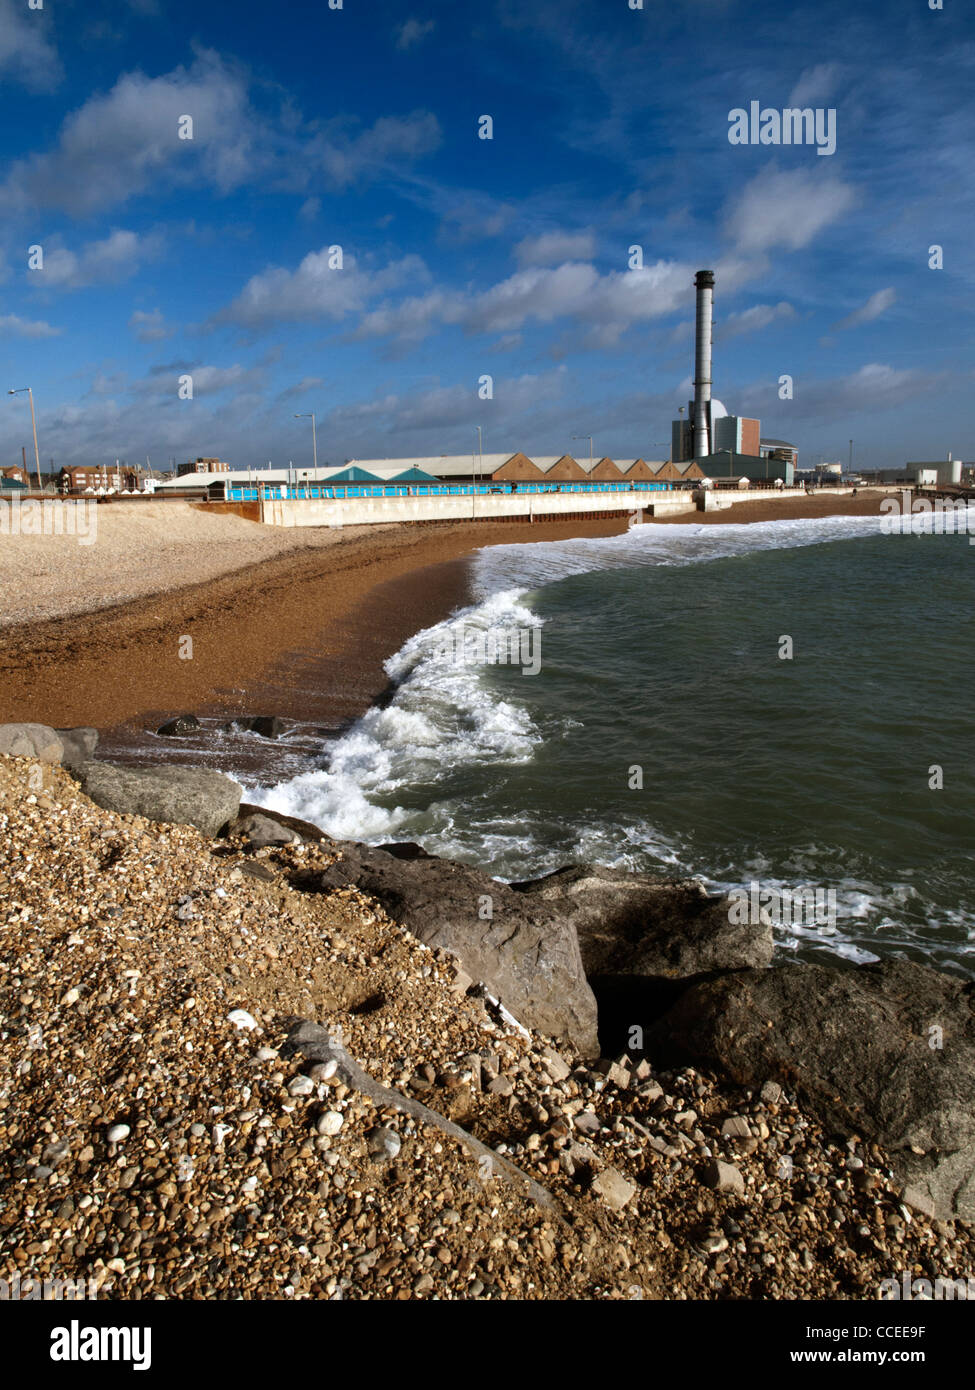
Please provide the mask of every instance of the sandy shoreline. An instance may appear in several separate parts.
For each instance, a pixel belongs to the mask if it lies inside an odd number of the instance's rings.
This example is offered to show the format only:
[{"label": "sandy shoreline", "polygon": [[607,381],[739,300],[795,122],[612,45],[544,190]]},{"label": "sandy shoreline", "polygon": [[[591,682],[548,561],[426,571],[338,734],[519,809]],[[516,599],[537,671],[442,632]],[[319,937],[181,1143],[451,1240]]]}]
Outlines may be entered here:
[{"label": "sandy shoreline", "polygon": [[[365,527],[295,533],[257,526],[239,518],[166,505],[162,526],[142,510],[128,532],[122,509],[103,508],[98,544],[86,548],[67,538],[8,537],[0,549],[0,579],[19,569],[19,587],[5,586],[7,624],[0,628],[0,720],[34,720],[60,726],[94,723],[122,742],[174,712],[273,713],[334,728],[362,713],[387,686],[382,663],[414,633],[441,620],[469,598],[469,556],[486,545],[622,533],[628,517],[594,521]],[[719,513],[690,513],[653,524],[722,524],[876,512],[880,495],[860,493],[856,498],[831,496],[740,503]],[[37,588],[37,566],[61,573],[63,586]],[[26,568],[17,545],[34,557]]]}]

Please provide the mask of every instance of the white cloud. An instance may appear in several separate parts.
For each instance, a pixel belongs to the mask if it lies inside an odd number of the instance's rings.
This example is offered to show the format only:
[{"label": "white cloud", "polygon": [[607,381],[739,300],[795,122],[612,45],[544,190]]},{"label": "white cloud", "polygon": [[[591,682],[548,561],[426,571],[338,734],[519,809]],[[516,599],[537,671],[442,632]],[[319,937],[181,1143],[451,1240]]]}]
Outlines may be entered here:
[{"label": "white cloud", "polygon": [[590,230],[576,233],[555,231],[523,239],[514,249],[516,257],[522,267],[558,265],[567,261],[589,261],[595,254],[595,237]]},{"label": "white cloud", "polygon": [[157,308],[150,312],[135,310],[128,321],[128,326],[135,334],[138,340],[145,343],[159,341],[172,335],[173,330],[166,327],[163,315],[160,309]]},{"label": "white cloud", "polygon": [[76,252],[57,243],[45,245],[43,269],[28,272],[28,282],[33,288],[44,289],[77,290],[93,284],[118,281],[133,275],[142,262],[157,253],[160,243],[158,237],[151,235],[143,237],[125,229],[115,229],[104,239],[90,242]]},{"label": "white cloud", "polygon": [[765,252],[779,245],[793,250],[805,247],[824,228],[844,215],[852,206],[854,199],[853,189],[834,175],[801,169],[782,171],[768,169],[755,176],[725,212],[725,229],[740,251],[751,254]]},{"label": "white cloud", "polygon": [[821,105],[828,101],[839,81],[841,74],[841,65],[834,63],[821,63],[805,69],[801,74],[788,99],[787,106],[791,108]]},{"label": "white cloud", "polygon": [[[266,160],[267,139],[257,128],[249,108],[244,77],[215,54],[203,52],[189,69],[181,67],[162,77],[150,78],[140,72],[124,74],[108,94],[94,96],[64,120],[56,148],[15,163],[0,193],[0,206],[15,210],[60,208],[78,216],[101,211],[153,188],[164,175],[175,183],[206,179],[224,194],[256,175]],[[193,117],[193,140],[179,138],[179,120],[185,114]]]},{"label": "white cloud", "polygon": [[393,170],[403,161],[412,161],[431,153],[438,148],[442,138],[439,122],[431,112],[415,111],[404,117],[381,117],[370,127],[354,135],[332,131],[318,135],[309,140],[302,157],[303,166],[318,166],[336,186],[342,187],[362,178]]},{"label": "white cloud", "polygon": [[[843,377],[799,380],[795,397],[788,405],[790,419],[828,423],[832,428],[838,421],[850,418],[867,418],[879,411],[893,411],[908,400],[925,392],[933,392],[938,386],[938,375],[913,368],[896,368],[888,364],[870,363]],[[775,382],[761,381],[739,392],[739,404],[743,413],[755,415],[764,420],[782,418],[783,408],[777,397]],[[778,430],[770,425],[765,431],[774,435]]]},{"label": "white cloud", "polygon": [[45,338],[59,335],[64,330],[52,326],[44,321],[35,321],[25,320],[16,315],[0,316],[0,331],[16,336],[33,339]]},{"label": "white cloud", "polygon": [[215,318],[217,322],[232,322],[249,329],[256,329],[274,323],[324,319],[337,322],[350,314],[362,311],[368,300],[411,281],[428,281],[429,274],[421,257],[409,255],[377,272],[361,270],[351,257],[345,258],[343,268],[330,268],[330,249],[324,246],[320,251],[307,254],[295,271],[273,266],[251,278],[239,296]]},{"label": "white cloud", "polygon": [[305,395],[310,391],[324,384],[324,378],[317,376],[307,376],[280,392],[278,398],[283,401],[300,397]]},{"label": "white cloud", "polygon": [[404,51],[419,44],[435,30],[437,23],[433,20],[420,21],[414,18],[410,18],[394,29],[396,47]]},{"label": "white cloud", "polygon": [[833,326],[836,331],[855,327],[874,320],[885,313],[895,302],[897,298],[896,292],[893,288],[889,287],[873,293],[863,305],[842,319]]},{"label": "white cloud", "polygon": [[777,320],[794,318],[795,311],[792,305],[783,300],[774,305],[763,304],[753,306],[746,310],[731,314],[716,324],[716,337],[725,338],[756,331],[764,330]]},{"label": "white cloud", "polygon": [[691,293],[692,271],[677,263],[662,261],[638,271],[612,272],[602,276],[591,264],[571,261],[556,267],[523,269],[481,293],[452,292],[437,288],[424,296],[410,298],[395,306],[383,305],[364,316],[356,335],[362,337],[398,335],[410,339],[421,338],[440,324],[457,324],[470,333],[513,333],[531,322],[550,323],[565,317],[586,323],[603,343],[609,343],[634,324],[670,313]]},{"label": "white cloud", "polygon": [[[123,74],[108,93],[94,96],[63,120],[56,147],[15,162],[0,189],[0,208],[8,214],[60,209],[76,216],[102,212],[143,194],[165,188],[207,185],[222,195],[248,184],[306,192],[324,176],[338,187],[431,152],[440,143],[440,127],[432,113],[416,111],[405,117],[383,117],[361,130],[338,118],[325,129],[304,124],[290,111],[279,117],[257,111],[251,103],[246,71],[211,51],[201,51],[192,65],[152,79],[140,71]],[[192,117],[192,139],[180,138],[181,118]]]},{"label": "white cloud", "polygon": [[46,11],[28,10],[25,0],[0,0],[0,74],[12,78],[31,90],[47,91],[56,86],[62,75],[62,68],[55,50],[44,35],[49,23]]}]

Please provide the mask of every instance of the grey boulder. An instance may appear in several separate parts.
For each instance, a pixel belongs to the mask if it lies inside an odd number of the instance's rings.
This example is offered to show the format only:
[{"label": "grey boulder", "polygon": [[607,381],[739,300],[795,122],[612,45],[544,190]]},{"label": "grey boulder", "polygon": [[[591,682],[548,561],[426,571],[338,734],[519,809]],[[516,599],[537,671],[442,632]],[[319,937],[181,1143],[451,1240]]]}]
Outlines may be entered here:
[{"label": "grey boulder", "polygon": [[157,735],[172,737],[192,733],[201,729],[202,725],[199,719],[191,713],[184,713],[167,721],[156,730]]},{"label": "grey boulder", "polygon": [[553,1038],[568,1041],[580,1056],[598,1056],[596,1000],[585,978],[574,927],[551,912],[545,903],[535,903],[479,870],[423,854],[407,857],[416,847],[395,845],[393,853],[346,842],[336,843],[343,857],[315,876],[315,886],[324,891],[352,884],[376,899],[393,918],[426,944],[451,951],[471,978],[483,983],[521,1023]]},{"label": "grey boulder", "polygon": [[302,836],[273,818],[260,813],[255,813],[237,820],[231,828],[231,833],[245,837],[252,849],[260,849],[268,846],[302,842]]},{"label": "grey boulder", "polygon": [[75,769],[93,756],[99,740],[98,729],[84,726],[75,728],[55,730],[63,745],[61,764],[68,769]]},{"label": "grey boulder", "polygon": [[799,1092],[823,1126],[843,1136],[854,1134],[885,1149],[907,1202],[942,1218],[975,1219],[975,984],[905,960],[892,959],[851,969],[796,963],[765,971],[746,970],[692,984],[652,1029],[647,1045],[656,1056],[715,1067],[739,1084],[759,1089],[768,1079]]},{"label": "grey boulder", "polygon": [[63,747],[62,741],[53,728],[41,724],[25,722],[4,724],[0,725],[0,754],[17,757],[32,757],[51,764],[57,764],[61,762]]},{"label": "grey boulder", "polygon": [[241,787],[228,777],[213,770],[165,765],[137,769],[100,761],[87,761],[76,772],[83,790],[94,802],[105,809],[122,814],[138,815],[157,822],[193,825],[209,836],[215,836],[236,818],[241,797]]},{"label": "grey boulder", "polygon": [[[312,823],[277,811],[270,811],[262,807],[242,802],[238,810],[238,819],[229,828],[228,833],[234,835],[246,835],[256,849],[264,846],[256,843],[265,834],[272,837],[265,840],[265,844],[296,842],[317,843],[327,838],[322,830]],[[267,822],[265,827],[257,822]]]},{"label": "grey boulder", "polygon": [[637,975],[678,979],[707,971],[768,966],[773,956],[773,935],[770,923],[736,925],[729,921],[728,900],[710,894],[695,880],[671,880],[594,865],[567,866],[542,878],[510,885],[529,902],[547,905],[575,927],[586,975]]}]

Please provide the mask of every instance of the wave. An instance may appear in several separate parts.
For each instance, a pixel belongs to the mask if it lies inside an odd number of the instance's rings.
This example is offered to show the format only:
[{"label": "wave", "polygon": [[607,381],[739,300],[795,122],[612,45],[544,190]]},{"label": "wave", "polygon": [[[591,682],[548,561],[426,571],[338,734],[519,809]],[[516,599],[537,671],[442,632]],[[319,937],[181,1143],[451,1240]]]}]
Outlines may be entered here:
[{"label": "wave", "polygon": [[[254,804],[309,820],[331,836],[377,843],[405,834],[438,853],[502,863],[513,878],[530,866],[547,866],[544,850],[531,826],[520,826],[522,852],[512,853],[513,835],[498,837],[488,824],[477,825],[477,806],[465,808],[462,829],[453,803],[437,799],[437,790],[458,767],[498,768],[530,760],[542,738],[558,738],[566,729],[564,720],[542,727],[516,699],[503,699],[485,682],[483,663],[456,659],[464,644],[480,633],[509,638],[543,626],[525,599],[532,591],[573,575],[599,570],[700,563],[759,551],[817,544],[878,534],[877,517],[837,517],[812,520],[720,525],[633,526],[625,535],[488,547],[476,553],[472,585],[476,602],[438,625],[415,634],[384,666],[396,689],[388,705],[373,708],[327,749],[327,765],[266,788],[248,787],[247,796]],[[578,826],[579,849],[605,863],[622,836],[655,846],[663,863],[677,863],[676,852],[660,831],[648,826],[599,830]],[[422,800],[399,795],[424,788]]]}]

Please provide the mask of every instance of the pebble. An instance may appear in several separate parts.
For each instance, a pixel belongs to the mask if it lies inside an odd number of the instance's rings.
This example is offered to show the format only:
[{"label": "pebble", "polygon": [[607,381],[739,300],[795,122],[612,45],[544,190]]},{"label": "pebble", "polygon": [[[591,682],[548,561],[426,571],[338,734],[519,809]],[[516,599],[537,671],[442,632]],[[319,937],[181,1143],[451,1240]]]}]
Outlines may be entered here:
[{"label": "pebble", "polygon": [[702,1174],[702,1179],[707,1186],[719,1191],[734,1192],[743,1196],[745,1189],[744,1179],[740,1171],[735,1165],[729,1164],[720,1160],[712,1159],[706,1165]]},{"label": "pebble", "polygon": [[231,1023],[238,1029],[248,1031],[253,1031],[259,1027],[257,1021],[252,1014],[243,1009],[236,1009],[227,1014],[227,1021]]},{"label": "pebble", "polygon": [[398,1133],[390,1127],[383,1126],[372,1129],[366,1136],[368,1149],[373,1155],[390,1161],[398,1157],[402,1146],[402,1142]]},{"label": "pebble", "polygon": [[130,1126],[124,1123],[117,1123],[112,1125],[108,1128],[106,1136],[109,1143],[114,1144],[120,1143],[130,1136],[131,1131]]},{"label": "pebble", "polygon": [[[331,847],[292,845],[270,852],[272,891],[240,874],[231,838],[217,856],[196,830],[101,812],[59,768],[50,770],[52,809],[33,822],[24,814],[22,764],[0,756],[0,923],[10,948],[0,955],[0,1011],[16,1017],[21,1047],[0,1052],[0,1138],[19,1178],[5,1189],[0,1241],[0,1279],[19,1266],[53,1278],[110,1274],[113,1298],[603,1299],[641,1288],[644,1297],[802,1299],[869,1297],[891,1268],[962,1271],[975,1265],[975,1241],[963,1222],[935,1223],[923,1211],[924,1195],[895,1190],[886,1157],[862,1136],[836,1141],[779,1088],[752,1092],[687,1068],[654,1072],[646,1061],[610,1061],[597,1072],[536,1034],[529,1036],[450,987],[450,961],[403,932],[352,885],[330,893],[293,891],[292,872],[320,874],[335,858]],[[342,1063],[283,1060],[287,1018],[325,1018],[358,1063],[382,1085],[402,1090],[414,1074],[430,1088],[423,1098],[548,1188],[565,1222],[512,1191],[500,1164],[483,1166],[432,1124],[362,1096],[338,1078]],[[191,893],[197,914],[181,932],[172,931],[173,903]],[[122,1114],[132,1130],[123,1147],[105,1145]],[[308,1077],[325,1103],[292,1092],[297,1075]],[[727,1118],[746,1122],[750,1134],[720,1135]],[[717,1179],[709,1192],[702,1173],[713,1149]],[[487,1102],[478,1087],[503,1074],[504,1083]],[[360,1012],[349,1002],[374,998],[383,1006]],[[80,993],[71,1009],[60,1004],[73,982]],[[84,924],[67,941],[64,921]],[[230,1013],[253,1023],[238,1033]],[[106,871],[106,850],[124,857]]]},{"label": "pebble", "polygon": [[614,1168],[608,1167],[597,1175],[592,1184],[592,1190],[612,1211],[619,1211],[624,1208],[636,1192],[636,1187]]}]

